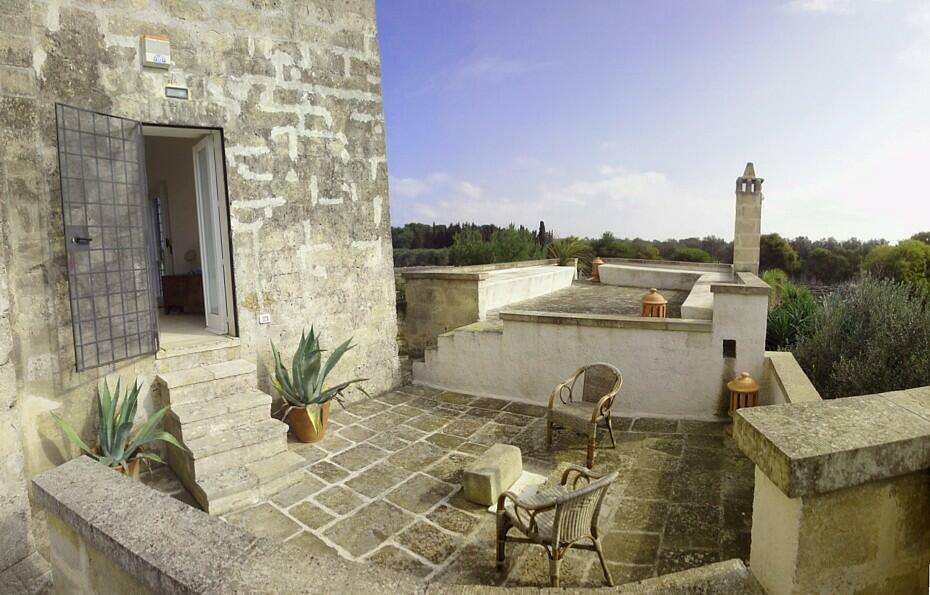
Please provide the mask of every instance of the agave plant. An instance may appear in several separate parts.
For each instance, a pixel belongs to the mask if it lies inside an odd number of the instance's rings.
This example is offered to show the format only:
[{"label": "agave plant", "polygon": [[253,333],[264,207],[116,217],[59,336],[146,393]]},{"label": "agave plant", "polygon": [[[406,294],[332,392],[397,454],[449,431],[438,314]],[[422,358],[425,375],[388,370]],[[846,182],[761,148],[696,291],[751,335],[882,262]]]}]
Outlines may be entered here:
[{"label": "agave plant", "polygon": [[[354,347],[351,343],[351,338],[340,345],[331,353],[324,363],[322,356],[325,350],[321,349],[319,337],[311,326],[309,334],[303,333],[297,349],[293,357],[290,372],[282,363],[281,355],[272,343],[272,349],[275,361],[274,386],[284,401],[284,418],[295,408],[306,408],[315,430],[320,430],[320,416],[319,407],[334,399],[341,405],[343,393],[351,385],[368,380],[364,378],[357,378],[324,388],[327,377],[343,356]],[[359,385],[355,387],[367,395]]]},{"label": "agave plant", "polygon": [[589,262],[593,255],[593,251],[590,245],[587,241],[574,237],[567,237],[554,240],[548,245],[547,250],[549,257],[558,259],[559,266],[566,266],[576,259],[578,259],[584,263]]},{"label": "agave plant", "polygon": [[90,448],[80,437],[71,425],[58,415],[52,414],[55,420],[70,440],[90,457],[110,467],[121,467],[127,471],[127,464],[134,459],[144,459],[157,462],[164,462],[156,453],[141,450],[143,446],[159,441],[166,442],[185,451],[183,446],[168,432],[155,430],[169,407],[163,408],[148,418],[144,424],[133,434],[133,429],[141,385],[136,381],[123,398],[123,392],[119,379],[112,395],[106,380],[102,390],[97,390],[98,412],[98,443],[95,449]]}]

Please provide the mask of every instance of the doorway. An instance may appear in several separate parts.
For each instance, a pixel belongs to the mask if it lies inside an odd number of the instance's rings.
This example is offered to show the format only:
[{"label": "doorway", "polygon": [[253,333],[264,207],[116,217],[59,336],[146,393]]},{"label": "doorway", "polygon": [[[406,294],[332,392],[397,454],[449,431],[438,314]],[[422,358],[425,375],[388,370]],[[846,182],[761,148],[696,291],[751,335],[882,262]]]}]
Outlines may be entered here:
[{"label": "doorway", "polygon": [[162,350],[183,349],[225,341],[236,333],[227,204],[220,130],[143,125],[148,207],[151,213],[157,277],[154,281],[158,306],[159,345]]}]

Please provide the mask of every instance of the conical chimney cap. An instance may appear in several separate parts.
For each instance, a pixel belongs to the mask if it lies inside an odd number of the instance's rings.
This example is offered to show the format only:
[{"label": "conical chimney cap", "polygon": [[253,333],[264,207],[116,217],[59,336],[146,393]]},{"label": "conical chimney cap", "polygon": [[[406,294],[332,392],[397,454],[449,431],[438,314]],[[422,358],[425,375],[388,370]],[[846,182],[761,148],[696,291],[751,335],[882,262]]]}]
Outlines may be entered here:
[{"label": "conical chimney cap", "polygon": [[756,176],[753,163],[751,162],[747,162],[744,172],[742,176],[744,178],[755,178]]}]

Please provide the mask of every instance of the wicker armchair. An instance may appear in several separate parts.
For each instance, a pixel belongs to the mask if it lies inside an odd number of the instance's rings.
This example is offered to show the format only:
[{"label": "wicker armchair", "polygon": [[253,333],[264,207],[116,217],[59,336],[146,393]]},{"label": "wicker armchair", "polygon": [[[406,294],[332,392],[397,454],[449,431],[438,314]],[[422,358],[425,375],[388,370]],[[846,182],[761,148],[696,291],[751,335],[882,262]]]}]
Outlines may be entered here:
[{"label": "wicker armchair", "polygon": [[[567,428],[588,435],[586,463],[587,468],[593,468],[595,454],[597,431],[600,426],[605,427],[609,432],[611,443],[615,446],[611,418],[611,408],[623,382],[622,375],[616,367],[606,363],[597,363],[579,368],[564,382],[556,386],[551,395],[548,404],[547,444],[551,449],[553,430]],[[583,387],[580,395],[576,394],[575,385],[583,377]]]},{"label": "wicker armchair", "polygon": [[[570,547],[597,552],[607,584],[613,586],[612,578],[606,565],[598,533],[597,522],[603,500],[609,486],[619,477],[616,471],[606,475],[597,474],[579,466],[571,465],[562,475],[560,485],[538,491],[516,495],[509,491],[499,496],[497,508],[497,569],[504,570],[506,542],[532,543],[544,546],[549,558],[551,587],[559,587],[560,562]],[[517,528],[526,537],[508,537],[508,530]]]}]

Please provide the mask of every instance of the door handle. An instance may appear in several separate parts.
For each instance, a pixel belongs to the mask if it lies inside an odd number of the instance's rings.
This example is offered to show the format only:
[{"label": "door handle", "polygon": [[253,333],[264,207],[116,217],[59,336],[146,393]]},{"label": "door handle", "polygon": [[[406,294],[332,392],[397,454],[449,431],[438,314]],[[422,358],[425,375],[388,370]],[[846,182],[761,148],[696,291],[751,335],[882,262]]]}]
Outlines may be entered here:
[{"label": "door handle", "polygon": [[93,240],[93,238],[80,236],[73,236],[71,240],[73,244],[82,245],[89,245]]}]

